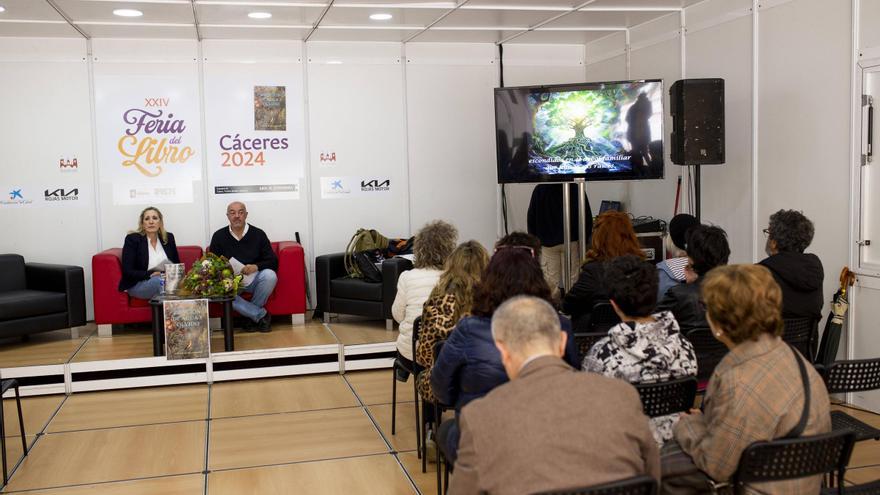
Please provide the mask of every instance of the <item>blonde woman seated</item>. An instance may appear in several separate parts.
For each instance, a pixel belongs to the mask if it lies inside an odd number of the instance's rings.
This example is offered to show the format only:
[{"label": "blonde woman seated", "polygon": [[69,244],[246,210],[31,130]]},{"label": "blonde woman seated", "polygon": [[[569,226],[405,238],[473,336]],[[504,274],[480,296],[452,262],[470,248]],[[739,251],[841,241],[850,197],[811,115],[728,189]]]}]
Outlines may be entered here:
[{"label": "blonde woman seated", "polygon": [[121,261],[122,269],[122,276],[118,287],[118,291],[126,291],[131,297],[143,299],[150,299],[160,293],[163,279],[164,265],[171,263],[181,263],[173,234],[165,230],[162,213],[156,207],[147,207],[140,213],[137,230],[126,235],[124,242]]},{"label": "blonde woman seated", "polygon": [[[457,229],[445,221],[437,220],[427,224],[416,234],[413,246],[414,260],[414,269],[402,273],[398,280],[396,297],[392,305],[392,316],[399,324],[399,334],[396,345],[399,356],[410,369],[414,359],[412,348],[412,333],[414,320],[422,314],[423,306],[437,283],[447,258],[456,247],[458,234]],[[407,377],[404,373],[399,379],[406,381]]]},{"label": "blonde woman seated", "polygon": [[[586,355],[583,365],[584,370],[622,379],[634,384],[666,381],[697,375],[697,361],[692,344],[680,334],[678,324],[670,311],[654,313],[657,297],[658,274],[655,267],[636,256],[626,255],[609,261],[605,275],[610,301],[622,322],[609,329],[608,336],[598,341]],[[655,441],[661,446],[672,438],[674,426],[680,417],[679,413],[651,419],[651,428]]]},{"label": "blonde woman seated", "polygon": [[[781,290],[768,269],[755,265],[732,265],[713,269],[706,276],[702,286],[702,297],[707,307],[707,320],[716,338],[731,350],[717,366],[709,382],[703,405],[705,413],[695,410],[681,418],[674,431],[674,436],[682,451],[691,457],[696,467],[717,482],[729,481],[736,470],[742,453],[753,442],[822,434],[831,430],[828,393],[820,376],[801,355],[780,338],[783,331]],[[747,493],[778,494],[820,493],[821,475],[808,478],[747,486]],[[706,487],[667,475],[671,464],[664,459],[664,493],[699,493]]]}]

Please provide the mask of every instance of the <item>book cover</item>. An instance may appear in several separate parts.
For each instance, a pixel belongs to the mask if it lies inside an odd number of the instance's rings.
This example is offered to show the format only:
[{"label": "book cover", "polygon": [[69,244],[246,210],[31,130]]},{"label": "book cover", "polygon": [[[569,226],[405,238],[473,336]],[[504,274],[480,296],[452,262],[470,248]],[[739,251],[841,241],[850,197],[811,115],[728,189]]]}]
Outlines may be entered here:
[{"label": "book cover", "polygon": [[178,293],[185,275],[185,266],[182,262],[177,264],[165,264],[165,290],[166,294],[176,294]]},{"label": "book cover", "polygon": [[254,86],[254,112],[255,130],[276,131],[286,131],[286,87],[282,86]]},{"label": "book cover", "polygon": [[210,352],[210,332],[207,299],[190,299],[186,300],[172,300],[163,302],[165,326],[166,359],[171,360],[209,358]]}]

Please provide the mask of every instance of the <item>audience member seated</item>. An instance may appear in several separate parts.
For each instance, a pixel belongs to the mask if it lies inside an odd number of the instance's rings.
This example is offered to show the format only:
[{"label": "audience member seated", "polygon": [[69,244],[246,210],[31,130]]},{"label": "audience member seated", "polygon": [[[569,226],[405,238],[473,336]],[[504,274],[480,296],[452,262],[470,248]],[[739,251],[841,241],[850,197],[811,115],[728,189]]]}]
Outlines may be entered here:
[{"label": "audience member seated", "polygon": [[137,230],[129,233],[125,238],[122,253],[122,277],[119,283],[119,291],[125,291],[132,297],[149,300],[160,293],[166,264],[181,262],[179,256],[173,234],[165,230],[162,213],[156,207],[148,207],[141,212]]},{"label": "audience member seated", "polygon": [[227,216],[230,226],[219,229],[213,234],[209,250],[213,253],[229,258],[234,268],[243,265],[235,271],[246,277],[253,274],[257,274],[248,283],[243,281],[242,291],[252,293],[253,297],[249,301],[237,295],[233,302],[233,309],[256,325],[260,332],[271,332],[271,315],[264,307],[277,283],[278,260],[264,231],[246,222],[248,214],[245,204],[241,202],[232,202],[227,207]]},{"label": "audience member seated", "polygon": [[627,255],[634,255],[644,259],[644,255],[640,247],[629,216],[624,213],[615,211],[608,211],[599,215],[595,222],[590,248],[587,252],[578,279],[565,296],[562,305],[563,312],[572,316],[573,324],[576,332],[589,332],[592,309],[596,302],[608,300],[608,292],[605,280],[605,273],[608,262],[617,257]]},{"label": "audience member seated", "polygon": [[[457,228],[440,219],[427,224],[416,234],[413,246],[414,268],[401,274],[397,283],[397,293],[392,306],[392,316],[399,324],[399,333],[396,344],[399,358],[411,369],[414,358],[412,354],[412,333],[414,320],[422,314],[424,304],[433,290],[439,279],[446,260],[455,248],[458,235]],[[404,381],[408,377],[398,376]],[[405,371],[399,368],[399,372]]]},{"label": "audience member seated", "polygon": [[[583,369],[634,383],[645,383],[667,381],[697,374],[697,362],[693,346],[681,334],[674,318],[669,311],[652,314],[656,304],[657,271],[655,267],[635,256],[629,255],[611,260],[606,270],[606,275],[611,305],[622,321],[611,329],[608,336],[598,341],[584,358]],[[679,417],[679,413],[650,419],[654,438],[660,446],[672,437],[673,428]]]},{"label": "audience member seated", "polygon": [[543,252],[540,240],[535,236],[526,232],[514,231],[504,236],[497,241],[494,246],[494,253],[501,249],[510,247],[523,249],[528,248],[532,250],[535,258],[542,262]]},{"label": "audience member seated", "polygon": [[682,332],[686,333],[695,328],[707,328],[708,324],[705,317],[705,310],[700,300],[700,291],[704,275],[717,266],[726,265],[730,254],[726,233],[719,227],[701,225],[693,228],[687,242],[688,263],[686,269],[689,279],[687,283],[674,286],[669,289],[657,308],[658,312],[671,311]]},{"label": "audience member seated", "polygon": [[567,334],[561,331],[558,315],[546,301],[536,297],[518,296],[502,304],[492,316],[491,333],[510,382],[496,388],[484,397],[469,404],[461,412],[461,442],[449,490],[449,494],[529,494],[552,490],[563,490],[608,482],[643,474],[659,479],[660,472],[658,451],[649,429],[638,394],[627,383],[590,373],[578,373],[560,358],[565,352]]},{"label": "audience member seated", "polygon": [[[497,386],[507,381],[500,355],[492,339],[490,328],[491,318],[496,308],[509,298],[518,295],[530,295],[550,301],[550,291],[533,249],[526,246],[499,248],[492,257],[475,291],[471,316],[466,316],[459,321],[443,347],[434,366],[430,379],[432,390],[441,403],[454,406],[457,416],[463,407],[472,400],[481,397]],[[453,459],[458,442],[458,429],[454,424],[444,434],[444,430],[438,431],[438,440],[443,446],[448,459]],[[565,360],[572,366],[579,366],[578,352],[573,343],[573,338],[570,334],[566,346]],[[558,315],[562,327],[567,333],[571,334],[571,325],[567,318]]]},{"label": "audience member seated", "polygon": [[[697,481],[703,472],[717,482],[727,482],[736,470],[743,450],[753,442],[812,435],[829,432],[831,428],[828,394],[820,376],[800,354],[781,340],[783,325],[781,313],[782,293],[768,269],[754,265],[734,265],[717,268],[707,275],[702,287],[709,325],[716,338],[730,349],[713,373],[703,402],[704,412],[694,410],[681,418],[674,431],[674,438],[699,470],[687,483],[687,477],[667,476],[670,457],[664,456],[664,487],[669,486],[669,492],[688,493],[676,489],[678,485],[693,486],[705,489],[705,485]],[[819,493],[822,475],[804,479],[761,484],[745,488],[747,493]]]},{"label": "audience member seated", "polygon": [[[437,400],[430,389],[430,377],[434,362],[434,347],[437,342],[446,340],[462,316],[469,314],[473,304],[475,288],[488,263],[488,255],[484,247],[477,241],[471,240],[461,244],[449,255],[444,264],[444,271],[423,307],[421,323],[416,351],[416,362],[425,369],[419,376],[419,393],[423,400],[424,421],[429,423],[434,421],[433,403]],[[429,431],[426,437],[432,442],[433,432]],[[430,445],[427,452],[432,453]]]},{"label": "audience member seated", "polygon": [[823,302],[823,285],[824,273],[822,263],[816,255],[803,253],[813,240],[814,230],[813,223],[800,212],[792,210],[780,210],[770,216],[769,225],[764,231],[767,237],[765,249],[768,257],[759,263],[769,269],[782,291],[782,318],[799,318],[810,317],[820,321]]},{"label": "audience member seated", "polygon": [[686,282],[685,268],[687,264],[686,241],[690,229],[700,224],[694,216],[687,214],[678,214],[669,222],[669,235],[665,236],[666,259],[657,264],[659,279],[657,297],[658,301],[662,300],[669,288]]}]

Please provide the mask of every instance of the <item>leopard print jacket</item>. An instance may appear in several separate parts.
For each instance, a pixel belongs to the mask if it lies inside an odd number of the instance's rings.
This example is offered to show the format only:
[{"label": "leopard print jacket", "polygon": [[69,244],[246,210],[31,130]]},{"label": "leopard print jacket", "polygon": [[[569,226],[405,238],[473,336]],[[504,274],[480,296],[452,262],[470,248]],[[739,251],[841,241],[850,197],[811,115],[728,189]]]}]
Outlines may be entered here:
[{"label": "leopard print jacket", "polygon": [[452,294],[442,294],[444,295],[430,297],[424,304],[415,357],[417,363],[426,368],[419,376],[418,390],[420,395],[425,401],[432,402],[436,400],[430,385],[430,378],[434,360],[433,350],[436,342],[446,340],[454,328],[457,322],[454,318],[456,307],[456,297]]}]

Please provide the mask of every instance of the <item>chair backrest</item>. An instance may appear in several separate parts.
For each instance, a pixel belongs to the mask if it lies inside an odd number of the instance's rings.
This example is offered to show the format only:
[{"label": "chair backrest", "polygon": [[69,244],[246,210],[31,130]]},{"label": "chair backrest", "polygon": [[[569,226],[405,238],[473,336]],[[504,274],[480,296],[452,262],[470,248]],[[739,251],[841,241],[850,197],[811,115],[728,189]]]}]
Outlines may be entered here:
[{"label": "chair backrest", "polygon": [[690,341],[694,348],[698,364],[698,380],[706,380],[710,378],[715,368],[728,352],[727,347],[712,335],[712,331],[708,328],[695,328],[687,333],[686,338]]},{"label": "chair backrest", "polygon": [[880,389],[880,358],[840,361],[833,362],[830,366],[820,371],[822,375],[829,393],[841,393],[867,391]]},{"label": "chair backrest", "polygon": [[680,412],[687,412],[694,406],[697,389],[697,379],[693,377],[687,377],[663,382],[644,384],[634,384],[639,393],[645,414],[649,417],[657,417]]},{"label": "chair backrest", "polygon": [[638,476],[595,486],[565,490],[543,492],[536,495],[656,495],[658,489],[656,481],[652,477],[644,475]]},{"label": "chair backrest", "polygon": [[594,304],[590,316],[590,332],[606,332],[612,327],[620,322],[620,320],[609,301],[601,301]]},{"label": "chair backrest", "polygon": [[812,363],[815,359],[813,345],[813,337],[816,333],[818,321],[813,318],[807,317],[802,318],[784,319],[784,325],[783,340],[789,343],[799,351]]},{"label": "chair backrest", "polygon": [[421,324],[422,317],[420,315],[414,319],[413,323],[411,343],[412,347],[412,351],[413,361],[416,362],[416,350],[418,343],[419,335]]},{"label": "chair backrest", "polygon": [[589,332],[587,333],[575,333],[574,336],[575,346],[577,347],[579,355],[582,360],[597,341],[609,335],[607,332]]},{"label": "chair backrest", "polygon": [[0,257],[0,271],[3,275],[0,278],[0,291],[19,290],[26,289],[25,261],[21,255],[13,254],[2,254]]},{"label": "chair backrest", "polygon": [[745,484],[788,480],[808,477],[837,471],[842,485],[843,474],[855,444],[855,433],[849,430],[840,430],[825,434],[789,439],[755,442],[748,446],[742,454],[738,468],[733,478],[735,487],[741,489]]}]

